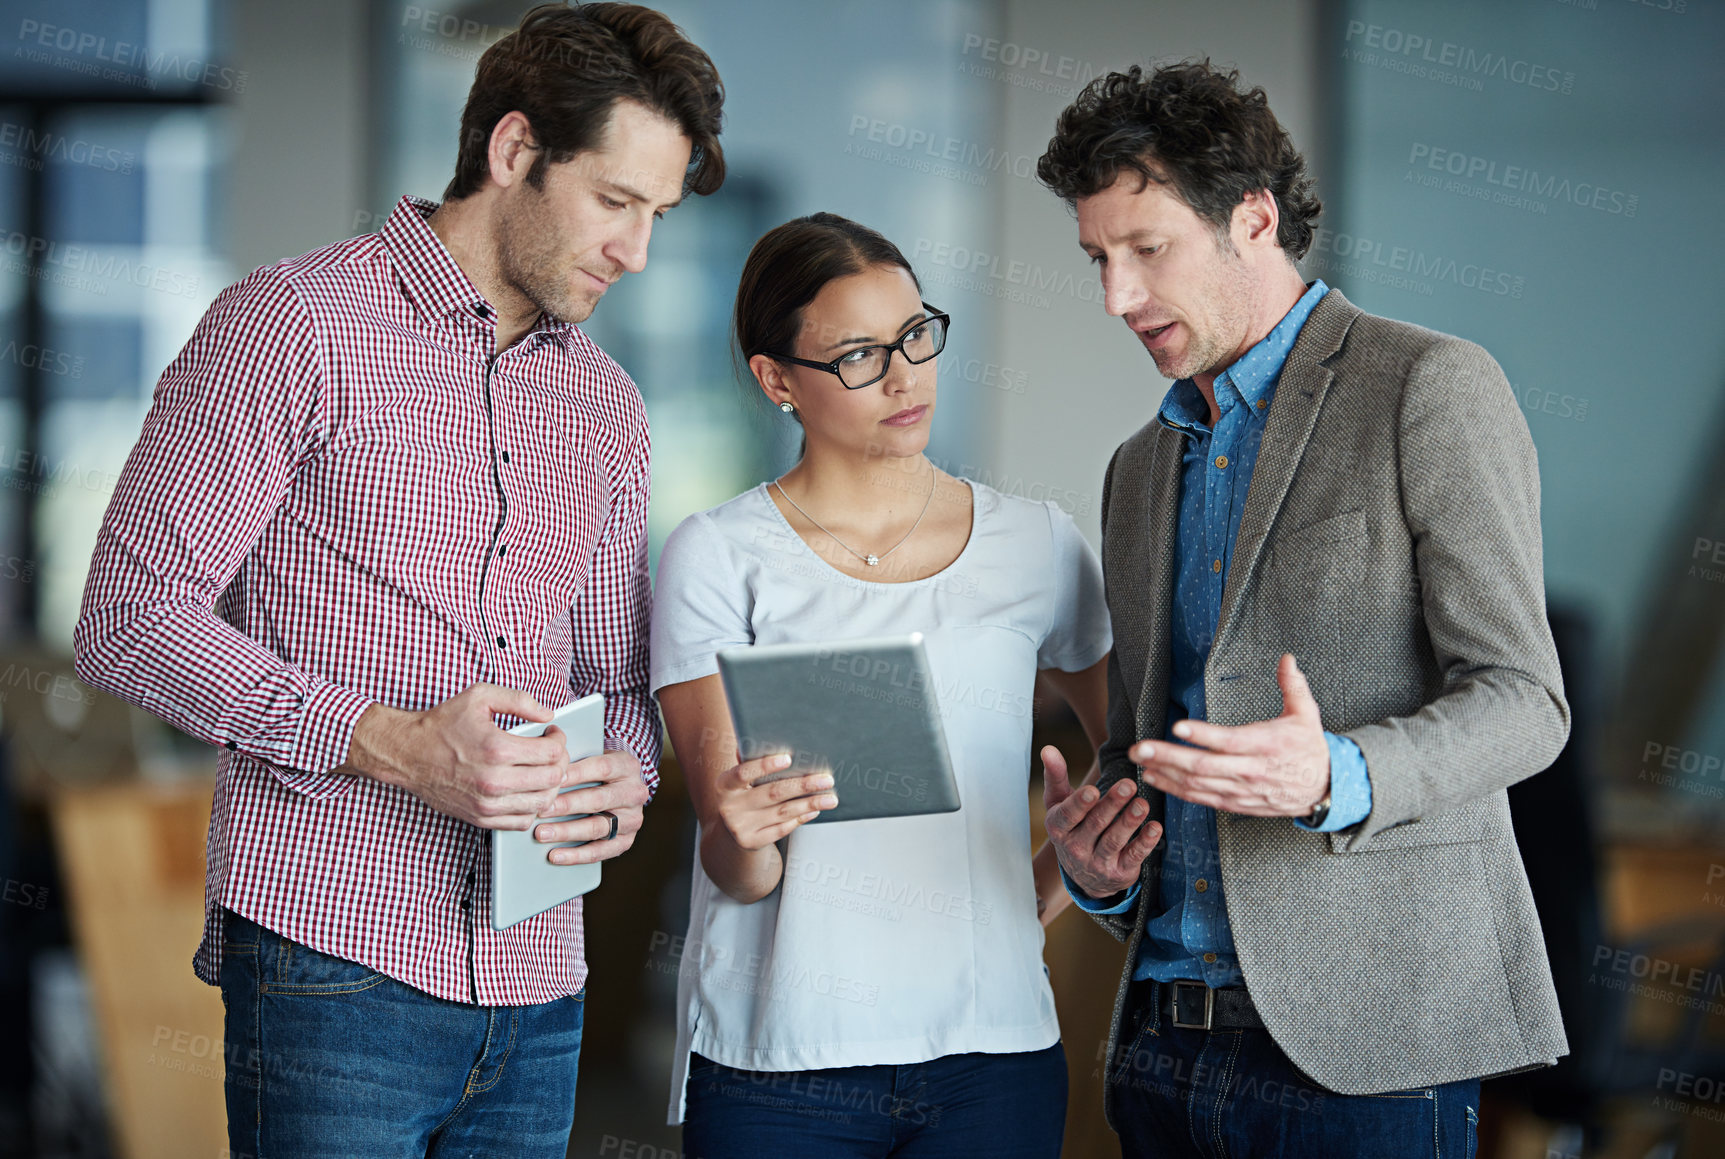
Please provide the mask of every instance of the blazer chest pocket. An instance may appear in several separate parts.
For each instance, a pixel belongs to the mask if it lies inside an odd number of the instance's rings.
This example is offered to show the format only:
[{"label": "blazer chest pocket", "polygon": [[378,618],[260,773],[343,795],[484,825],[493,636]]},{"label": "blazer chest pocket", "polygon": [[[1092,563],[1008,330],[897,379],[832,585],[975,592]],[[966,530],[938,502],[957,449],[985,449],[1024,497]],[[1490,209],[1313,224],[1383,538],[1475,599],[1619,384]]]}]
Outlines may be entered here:
[{"label": "blazer chest pocket", "polygon": [[1269,543],[1269,553],[1283,564],[1310,557],[1313,552],[1325,557],[1337,556],[1364,539],[1367,532],[1365,511],[1356,509],[1338,514],[1293,530],[1275,532]]}]

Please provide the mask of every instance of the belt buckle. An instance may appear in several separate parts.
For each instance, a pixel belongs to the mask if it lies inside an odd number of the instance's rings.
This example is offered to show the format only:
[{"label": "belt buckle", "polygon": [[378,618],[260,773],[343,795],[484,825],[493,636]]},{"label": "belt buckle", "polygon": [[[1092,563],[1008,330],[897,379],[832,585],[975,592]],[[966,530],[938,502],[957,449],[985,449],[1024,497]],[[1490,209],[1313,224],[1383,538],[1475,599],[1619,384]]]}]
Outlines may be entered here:
[{"label": "belt buckle", "polygon": [[[1177,981],[1172,983],[1173,1026],[1179,1028],[1210,1030],[1212,1026],[1214,1003],[1214,990],[1202,983]],[[1201,1022],[1182,1021],[1181,987],[1188,987],[1202,991],[1204,995],[1203,1017]]]}]

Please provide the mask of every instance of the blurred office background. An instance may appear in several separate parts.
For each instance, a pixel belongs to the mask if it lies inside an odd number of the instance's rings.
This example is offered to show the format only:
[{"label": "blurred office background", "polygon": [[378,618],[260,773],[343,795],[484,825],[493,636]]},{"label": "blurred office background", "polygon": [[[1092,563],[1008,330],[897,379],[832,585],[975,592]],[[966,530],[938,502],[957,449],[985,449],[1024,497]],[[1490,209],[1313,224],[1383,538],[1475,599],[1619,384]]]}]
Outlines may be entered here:
[{"label": "blurred office background", "polygon": [[[1711,0],[841,0],[677,0],[662,5],[715,59],[727,84],[727,184],[656,228],[648,270],[613,289],[587,328],[640,384],[655,431],[653,546],[681,519],[784,469],[789,432],[736,383],[727,346],[728,307],[744,255],[759,233],[792,215],[830,209],[878,226],[913,258],[930,301],[953,314],[933,455],[947,469],[1067,508],[1094,537],[1102,467],[1116,441],[1151,417],[1167,385],[1118,321],[1106,317],[1068,212],[1032,176],[1057,114],[1088,79],[1111,69],[1201,54],[1235,65],[1259,85],[1312,163],[1327,210],[1306,268],[1367,309],[1477,340],[1502,362],[1540,455],[1548,599],[1577,716],[1573,740],[1555,767],[1514,792],[1517,829],[1538,897],[1575,1053],[1555,1070],[1489,1083],[1484,1155],[1556,1157],[1725,1155],[1725,767],[1725,235],[1717,226],[1725,177],[1725,8]],[[212,754],[72,679],[67,651],[97,526],[160,374],[217,291],[251,269],[381,225],[402,193],[437,198],[452,171],[457,118],[479,54],[530,6],[520,0],[4,0],[0,5],[0,502],[0,1156],[215,1156],[222,1151],[220,999],[193,980]],[[640,843],[588,904],[592,978],[573,1155],[678,1155],[678,1131],[662,1125],[692,826],[673,761]],[[1122,951],[1079,915],[1064,915],[1048,938],[1073,1084],[1067,1155],[1116,1154],[1100,1116],[1098,1068]],[[1084,748],[1052,710],[1038,720],[1043,736]]]}]

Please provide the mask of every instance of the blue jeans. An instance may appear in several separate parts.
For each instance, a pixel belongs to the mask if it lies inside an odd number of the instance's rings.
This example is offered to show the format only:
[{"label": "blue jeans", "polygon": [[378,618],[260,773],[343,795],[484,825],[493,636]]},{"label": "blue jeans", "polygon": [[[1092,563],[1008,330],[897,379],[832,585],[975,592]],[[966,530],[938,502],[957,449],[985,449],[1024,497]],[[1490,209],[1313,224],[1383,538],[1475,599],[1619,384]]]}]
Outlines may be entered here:
[{"label": "blue jeans", "polygon": [[231,1159],[396,1159],[482,1155],[563,1159],[571,1132],[585,992],[541,1005],[485,1007],[438,999],[353,962],[323,954],[260,927],[227,911],[220,986],[226,1011],[225,1080]]},{"label": "blue jeans", "polygon": [[1155,1015],[1153,982],[1132,982],[1118,1047],[1108,1061],[1107,1076],[1124,1157],[1215,1159],[1401,1159],[1415,1156],[1442,1159],[1473,1159],[1477,1142],[1479,1083],[1478,1079],[1373,1095],[1342,1095],[1321,1087],[1292,1063],[1265,1030],[1180,1029]]},{"label": "blue jeans", "polygon": [[691,1159],[758,1159],[762,1156],[806,1156],[827,1159],[967,1159],[984,1154],[991,1159],[1057,1159],[1061,1148],[1067,1097],[1067,1067],[1059,1042],[1044,1050],[1020,1053],[951,1055],[916,1064],[860,1066],[789,1072],[749,1071],[722,1066],[696,1053],[691,1059],[682,1150]]}]

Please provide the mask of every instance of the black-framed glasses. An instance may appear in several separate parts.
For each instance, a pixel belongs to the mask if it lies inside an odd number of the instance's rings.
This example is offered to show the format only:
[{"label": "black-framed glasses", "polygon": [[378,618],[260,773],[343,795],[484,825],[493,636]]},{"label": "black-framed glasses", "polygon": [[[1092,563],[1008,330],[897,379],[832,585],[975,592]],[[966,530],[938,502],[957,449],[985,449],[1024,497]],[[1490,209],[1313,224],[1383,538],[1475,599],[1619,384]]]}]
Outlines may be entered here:
[{"label": "black-framed glasses", "polygon": [[892,353],[897,350],[910,364],[921,364],[939,355],[944,347],[950,317],[923,301],[922,306],[927,316],[917,322],[893,343],[859,347],[830,362],[813,361],[786,354],[767,352],[773,358],[834,374],[846,389],[855,390],[874,384],[887,375]]}]

